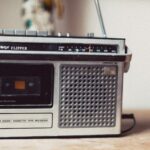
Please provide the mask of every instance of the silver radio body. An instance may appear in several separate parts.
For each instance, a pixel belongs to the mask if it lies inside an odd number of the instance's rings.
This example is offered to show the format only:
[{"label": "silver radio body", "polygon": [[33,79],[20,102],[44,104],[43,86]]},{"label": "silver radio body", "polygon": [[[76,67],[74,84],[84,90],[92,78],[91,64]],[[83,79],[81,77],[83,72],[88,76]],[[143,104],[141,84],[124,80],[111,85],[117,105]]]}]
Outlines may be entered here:
[{"label": "silver radio body", "polygon": [[1,34],[0,39],[0,138],[53,137],[70,137],[97,136],[116,135],[121,134],[122,97],[123,85],[123,74],[128,71],[131,58],[131,54],[125,46],[125,39],[96,38],[84,37],[47,37],[40,33],[36,33],[40,36],[27,35],[21,35],[19,32],[14,35],[6,34]]}]

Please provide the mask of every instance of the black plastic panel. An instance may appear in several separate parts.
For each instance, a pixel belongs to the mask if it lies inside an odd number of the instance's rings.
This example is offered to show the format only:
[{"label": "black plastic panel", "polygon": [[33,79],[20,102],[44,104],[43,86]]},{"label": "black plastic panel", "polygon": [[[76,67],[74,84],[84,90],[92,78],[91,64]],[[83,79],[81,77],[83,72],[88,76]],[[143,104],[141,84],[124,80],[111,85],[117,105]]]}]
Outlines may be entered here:
[{"label": "black plastic panel", "polygon": [[76,43],[78,44],[71,43],[67,44],[59,43],[56,44],[52,43],[29,43],[9,42],[0,42],[0,50],[4,50],[27,51],[45,51],[62,52],[81,52],[83,53],[88,52],[93,53],[91,52],[102,53],[117,53],[118,49],[118,45],[106,44],[84,44]]},{"label": "black plastic panel", "polygon": [[[39,65],[35,64],[31,64],[5,63],[1,63],[0,66],[0,107],[6,108],[17,107],[40,107],[37,105],[48,107],[52,106],[53,90],[54,66],[50,64],[43,64]],[[32,84],[31,83],[35,86],[31,88],[28,84]],[[19,84],[15,87],[15,83]],[[7,83],[9,86],[11,87],[7,87]],[[19,85],[20,84],[26,84],[24,85]]]}]

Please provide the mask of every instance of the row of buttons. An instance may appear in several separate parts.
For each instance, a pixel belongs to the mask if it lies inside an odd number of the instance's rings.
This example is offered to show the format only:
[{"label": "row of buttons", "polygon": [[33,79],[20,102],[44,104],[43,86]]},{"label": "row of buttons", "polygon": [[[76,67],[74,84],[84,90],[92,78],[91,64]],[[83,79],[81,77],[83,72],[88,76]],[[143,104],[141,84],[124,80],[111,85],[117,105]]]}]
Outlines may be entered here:
[{"label": "row of buttons", "polygon": [[23,30],[4,30],[0,29],[0,35],[11,35],[26,36],[47,36],[50,34],[46,31],[37,31]]},{"label": "row of buttons", "polygon": [[[46,36],[44,37],[49,36],[50,36],[49,32],[47,31],[38,31],[24,30],[10,30],[8,29],[4,30],[0,29],[0,35],[10,35],[25,36]],[[66,33],[66,35],[62,35],[60,32],[56,35],[59,37],[63,36],[70,37],[70,33]],[[94,33],[88,33],[87,36],[90,37],[94,37]]]},{"label": "row of buttons", "polygon": [[[50,36],[49,32],[47,31],[38,31],[24,30],[7,30],[9,29],[4,30],[0,29],[0,35],[10,35],[25,36],[44,36],[45,37]],[[58,37],[61,37],[63,35],[60,33],[58,33]],[[66,37],[70,37],[70,34],[68,33],[66,33]]]}]

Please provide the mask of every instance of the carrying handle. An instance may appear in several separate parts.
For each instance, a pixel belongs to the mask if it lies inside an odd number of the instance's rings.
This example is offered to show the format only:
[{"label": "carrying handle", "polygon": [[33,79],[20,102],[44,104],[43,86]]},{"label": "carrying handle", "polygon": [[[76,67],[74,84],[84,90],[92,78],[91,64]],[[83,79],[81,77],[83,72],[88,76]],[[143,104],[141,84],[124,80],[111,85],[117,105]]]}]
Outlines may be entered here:
[{"label": "carrying handle", "polygon": [[95,6],[96,8],[99,21],[100,27],[102,31],[103,37],[105,37],[106,39],[107,36],[104,23],[102,14],[99,0],[94,0]]}]

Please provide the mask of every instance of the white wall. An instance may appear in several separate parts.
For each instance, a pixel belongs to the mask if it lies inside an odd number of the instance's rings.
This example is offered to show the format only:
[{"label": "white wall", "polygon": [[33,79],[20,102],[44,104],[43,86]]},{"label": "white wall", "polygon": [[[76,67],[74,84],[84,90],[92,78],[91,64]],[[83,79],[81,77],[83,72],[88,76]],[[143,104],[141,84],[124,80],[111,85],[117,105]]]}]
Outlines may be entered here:
[{"label": "white wall", "polygon": [[[101,0],[102,10],[106,26],[107,32],[110,37],[124,37],[127,39],[127,43],[129,47],[133,53],[133,57],[129,73],[125,75],[124,90],[124,108],[146,108],[150,109],[150,47],[150,0]],[[63,20],[57,22],[57,30],[65,33],[69,32],[73,35],[86,35],[87,32],[94,32],[96,36],[101,36],[97,17],[94,5],[92,0],[63,0],[66,7],[64,18]],[[0,0],[0,28],[23,28],[23,25],[21,21],[20,8],[22,0]]]},{"label": "white wall", "polygon": [[23,22],[21,20],[21,8],[22,0],[0,0],[0,28],[11,29],[11,28],[16,29],[21,29],[25,28],[23,26]]}]

